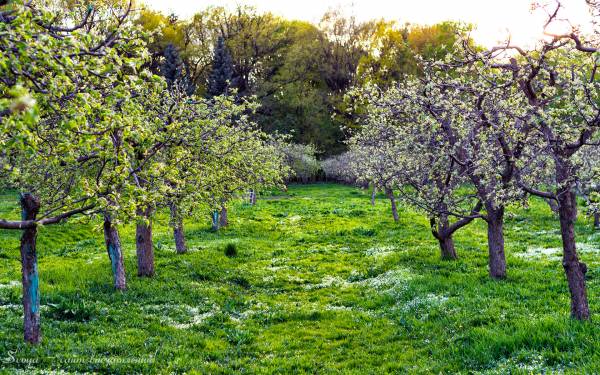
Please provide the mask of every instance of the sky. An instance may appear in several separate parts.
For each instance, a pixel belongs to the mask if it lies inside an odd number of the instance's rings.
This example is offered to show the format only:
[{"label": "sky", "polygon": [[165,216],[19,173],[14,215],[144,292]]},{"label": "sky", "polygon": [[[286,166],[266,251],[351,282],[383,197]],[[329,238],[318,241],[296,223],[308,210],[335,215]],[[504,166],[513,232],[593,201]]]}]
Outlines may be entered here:
[{"label": "sky", "polygon": [[[360,20],[379,18],[417,24],[431,24],[448,20],[459,20],[476,25],[477,29],[472,35],[480,43],[486,46],[496,45],[510,35],[512,43],[526,46],[532,44],[542,36],[542,29],[545,16],[541,11],[531,12],[531,0],[143,0],[150,8],[168,13],[174,13],[183,18],[189,17],[198,11],[210,6],[225,6],[233,8],[238,4],[251,5],[262,11],[268,11],[289,19],[299,19],[316,23],[327,10],[340,6],[346,14],[353,15]],[[561,0],[564,6],[563,17],[568,18],[575,24],[585,29],[591,20],[584,0]]]}]

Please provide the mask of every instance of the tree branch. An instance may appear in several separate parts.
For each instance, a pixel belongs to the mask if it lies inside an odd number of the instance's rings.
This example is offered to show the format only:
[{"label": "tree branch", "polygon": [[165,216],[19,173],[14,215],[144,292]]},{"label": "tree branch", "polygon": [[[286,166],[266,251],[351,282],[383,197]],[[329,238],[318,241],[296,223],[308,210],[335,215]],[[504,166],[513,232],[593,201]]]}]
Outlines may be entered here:
[{"label": "tree branch", "polygon": [[51,218],[46,218],[39,220],[8,221],[4,219],[0,219],[0,229],[19,230],[27,229],[32,228],[38,225],[50,225],[59,223],[71,217],[89,210],[95,207],[93,205],[89,205],[87,206],[69,211]]}]

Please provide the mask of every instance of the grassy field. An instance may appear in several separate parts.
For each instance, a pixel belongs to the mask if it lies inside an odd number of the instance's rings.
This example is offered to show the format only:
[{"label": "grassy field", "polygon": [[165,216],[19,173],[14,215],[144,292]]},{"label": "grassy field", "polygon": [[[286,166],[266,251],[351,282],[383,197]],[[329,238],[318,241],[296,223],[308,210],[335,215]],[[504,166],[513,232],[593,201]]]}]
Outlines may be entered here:
[{"label": "grassy field", "polygon": [[[560,238],[557,221],[543,202],[533,200],[529,209],[512,208],[507,218],[506,231],[509,279],[499,282],[488,279],[485,228],[481,221],[460,231],[455,238],[460,260],[442,262],[424,216],[402,207],[398,225],[391,218],[388,202],[381,197],[374,208],[369,205],[369,192],[337,185],[291,186],[288,192],[260,200],[255,208],[238,202],[230,211],[231,227],[214,234],[209,229],[209,221],[185,222],[190,254],[175,255],[166,215],[156,218],[155,235],[157,276],[153,279],[137,279],[133,227],[122,228],[129,290],[121,294],[112,290],[110,268],[98,222],[43,228],[38,238],[43,340],[37,348],[22,343],[22,314],[20,305],[18,232],[0,232],[0,366],[6,373],[57,370],[72,372],[215,373],[499,373],[600,373],[600,326],[597,320],[585,324],[569,320],[569,296],[560,261]],[[588,290],[592,311],[600,315],[599,233],[595,233],[586,217],[579,218],[578,241],[583,260],[589,264]],[[0,196],[0,212],[17,216],[14,194]],[[233,243],[239,255],[226,258],[223,248]]]}]

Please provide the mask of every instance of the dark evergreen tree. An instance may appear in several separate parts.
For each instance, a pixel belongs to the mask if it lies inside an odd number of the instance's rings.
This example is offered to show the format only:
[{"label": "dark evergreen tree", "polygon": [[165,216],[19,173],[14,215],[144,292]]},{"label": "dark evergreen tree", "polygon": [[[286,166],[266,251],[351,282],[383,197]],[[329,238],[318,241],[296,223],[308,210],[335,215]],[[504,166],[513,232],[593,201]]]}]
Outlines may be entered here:
[{"label": "dark evergreen tree", "polygon": [[231,55],[225,43],[224,37],[220,36],[215,46],[213,57],[212,70],[210,76],[208,77],[207,92],[207,96],[212,97],[222,95],[227,93],[231,88],[235,87],[234,76],[234,69]]},{"label": "dark evergreen tree", "polygon": [[169,89],[177,89],[184,90],[187,95],[191,95],[195,90],[195,86],[189,78],[190,75],[187,67],[184,63],[176,47],[172,44],[168,44],[165,48],[163,54],[164,60],[161,69],[161,73],[166,79]]},{"label": "dark evergreen tree", "polygon": [[172,44],[168,44],[165,48],[163,53],[164,61],[161,68],[161,72],[170,87],[177,82],[181,80],[182,76],[183,66],[183,62],[176,47]]}]

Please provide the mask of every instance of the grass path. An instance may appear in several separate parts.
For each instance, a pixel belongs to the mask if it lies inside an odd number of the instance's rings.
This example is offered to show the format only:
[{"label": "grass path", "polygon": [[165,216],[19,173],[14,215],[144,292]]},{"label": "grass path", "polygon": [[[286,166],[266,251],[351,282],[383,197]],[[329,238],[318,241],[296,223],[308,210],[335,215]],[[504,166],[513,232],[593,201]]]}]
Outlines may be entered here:
[{"label": "grass path", "polygon": [[[63,369],[70,372],[221,373],[481,373],[600,372],[600,327],[597,322],[581,323],[570,321],[568,292],[560,261],[560,238],[557,223],[543,202],[533,200],[529,209],[510,209],[506,226],[509,279],[498,283],[487,277],[485,226],[478,222],[456,235],[458,262],[442,262],[424,216],[401,207],[401,222],[392,222],[388,202],[380,196],[375,207],[369,205],[369,192],[337,185],[292,186],[289,191],[261,201],[253,208],[237,202],[230,211],[231,227],[215,234],[209,231],[208,218],[185,223],[190,253],[179,257],[174,251],[166,214],[155,222],[156,278],[140,280],[135,275],[134,227],[122,228],[121,235],[125,247],[128,290],[122,294],[112,291],[110,268],[98,222],[64,225],[42,229],[38,241],[41,284],[43,341],[39,347],[27,347],[21,340],[20,273],[17,232],[0,232],[0,370],[7,373]],[[589,269],[588,292],[593,313],[599,314],[599,269],[600,235],[593,232],[587,219],[580,218],[578,243]],[[14,194],[0,195],[0,213],[16,215]],[[234,243],[239,253],[235,258],[224,257],[223,248]]]}]

